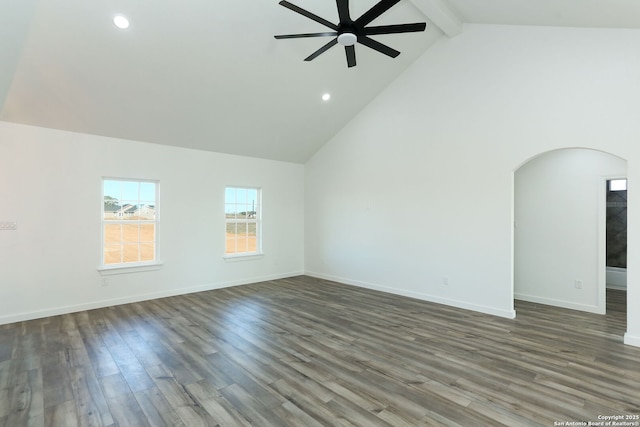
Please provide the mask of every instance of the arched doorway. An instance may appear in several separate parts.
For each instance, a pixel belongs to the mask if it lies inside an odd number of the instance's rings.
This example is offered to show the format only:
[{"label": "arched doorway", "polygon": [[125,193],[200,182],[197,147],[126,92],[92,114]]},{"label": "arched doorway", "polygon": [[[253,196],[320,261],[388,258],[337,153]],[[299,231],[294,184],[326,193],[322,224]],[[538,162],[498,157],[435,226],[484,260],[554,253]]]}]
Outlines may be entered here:
[{"label": "arched doorway", "polygon": [[606,152],[581,148],[569,148],[546,152],[529,160],[516,170],[514,176],[514,295],[516,299],[590,312],[604,314],[606,310],[605,241],[606,225],[606,183],[608,179],[626,177],[627,161]]}]

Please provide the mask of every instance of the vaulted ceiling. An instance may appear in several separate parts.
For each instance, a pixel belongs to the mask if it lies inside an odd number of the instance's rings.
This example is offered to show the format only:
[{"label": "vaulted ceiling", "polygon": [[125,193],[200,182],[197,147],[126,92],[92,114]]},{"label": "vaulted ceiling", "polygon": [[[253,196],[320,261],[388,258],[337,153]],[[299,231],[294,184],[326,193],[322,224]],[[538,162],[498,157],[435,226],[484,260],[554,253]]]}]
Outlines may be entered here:
[{"label": "vaulted ceiling", "polygon": [[[2,0],[0,19],[0,120],[63,130],[293,162],[303,163],[440,37],[454,37],[464,30],[463,23],[600,27],[640,27],[640,1],[631,0],[402,0],[372,23],[378,25],[427,21],[426,32],[372,36],[402,53],[394,60],[362,45],[356,45],[357,67],[347,68],[344,50],[336,46],[309,63],[302,60],[328,41],[316,38],[275,40],[273,35],[327,31],[323,26],[278,5],[277,0],[224,1],[220,0],[112,0],[99,2],[90,0]],[[337,24],[338,20],[335,0],[290,0],[296,5]],[[371,8],[378,0],[350,0],[351,16],[356,17]],[[126,30],[118,30],[111,21],[116,14],[127,15],[132,25]],[[328,102],[320,100],[324,93],[332,94]]]}]

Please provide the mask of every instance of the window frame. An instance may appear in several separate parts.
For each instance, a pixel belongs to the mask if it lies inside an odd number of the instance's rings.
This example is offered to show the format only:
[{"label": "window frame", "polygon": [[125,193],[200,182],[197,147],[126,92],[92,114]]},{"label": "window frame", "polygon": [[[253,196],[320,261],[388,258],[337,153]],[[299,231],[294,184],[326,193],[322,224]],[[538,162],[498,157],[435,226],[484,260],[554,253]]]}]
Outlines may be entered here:
[{"label": "window frame", "polygon": [[[241,185],[225,185],[223,195],[223,208],[224,228],[223,251],[223,258],[228,261],[237,261],[244,260],[259,259],[263,257],[263,240],[262,236],[263,222],[262,206],[263,200],[262,194],[263,192],[262,187]],[[256,227],[256,250],[249,252],[243,252],[227,253],[227,230],[228,224],[249,224],[254,223]],[[231,204],[227,200],[227,190],[255,190],[256,194],[255,218],[250,218],[240,219],[227,217],[227,206]]]},{"label": "window frame", "polygon": [[[159,260],[160,253],[159,246],[160,220],[160,181],[152,179],[113,177],[103,176],[100,181],[101,189],[100,214],[101,234],[101,239],[100,260],[98,269],[103,275],[155,270],[160,268],[162,264]],[[154,259],[148,261],[122,262],[110,264],[105,264],[105,225],[109,223],[126,224],[154,224]],[[108,181],[133,182],[139,185],[145,183],[150,183],[155,184],[154,219],[138,220],[125,219],[124,215],[119,219],[105,219],[104,209],[105,189],[105,183]],[[138,194],[138,202],[140,202],[140,194]]]}]

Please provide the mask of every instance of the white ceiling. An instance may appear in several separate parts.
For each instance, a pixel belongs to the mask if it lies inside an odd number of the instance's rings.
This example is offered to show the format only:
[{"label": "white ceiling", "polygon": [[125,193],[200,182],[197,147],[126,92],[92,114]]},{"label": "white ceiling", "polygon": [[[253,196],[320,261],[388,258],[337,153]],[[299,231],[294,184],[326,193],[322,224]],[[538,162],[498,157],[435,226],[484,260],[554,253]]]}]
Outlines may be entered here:
[{"label": "white ceiling", "polygon": [[[462,22],[509,24],[614,27],[640,27],[640,1],[631,0],[403,0],[374,22],[379,25],[427,21],[427,32],[377,36],[373,37],[403,53],[394,60],[357,44],[357,66],[348,70],[343,49],[337,45],[310,63],[302,60],[329,40],[325,38],[274,40],[274,34],[326,31],[325,27],[278,5],[276,0],[223,1],[219,0],[0,0],[0,120],[51,128],[235,154],[303,163],[369,102],[440,37],[454,36],[462,30]],[[336,3],[332,0],[289,0],[295,4],[337,24]],[[351,0],[351,15],[356,18],[375,4],[378,0]],[[112,17],[119,13],[129,16],[132,27],[123,31],[114,27]],[[320,98],[324,92],[331,92],[331,101],[324,103]]]},{"label": "white ceiling", "polygon": [[553,26],[582,27],[611,28],[640,28],[640,2],[636,0],[450,0],[457,12],[459,17],[465,22],[474,23],[520,25]]}]

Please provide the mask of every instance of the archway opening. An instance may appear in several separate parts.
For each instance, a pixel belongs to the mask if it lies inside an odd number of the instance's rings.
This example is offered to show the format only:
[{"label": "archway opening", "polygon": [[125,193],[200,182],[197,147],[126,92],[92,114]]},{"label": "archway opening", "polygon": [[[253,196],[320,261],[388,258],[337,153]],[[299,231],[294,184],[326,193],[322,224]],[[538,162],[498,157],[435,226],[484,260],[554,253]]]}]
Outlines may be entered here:
[{"label": "archway opening", "polygon": [[529,160],[514,172],[514,299],[595,313],[604,314],[607,308],[606,251],[606,228],[607,182],[614,178],[627,178],[627,161],[609,153],[583,148],[568,148],[543,153]]}]

